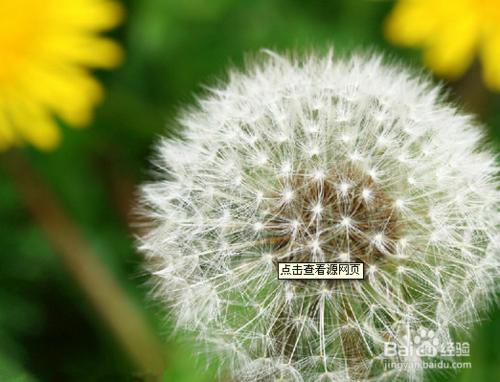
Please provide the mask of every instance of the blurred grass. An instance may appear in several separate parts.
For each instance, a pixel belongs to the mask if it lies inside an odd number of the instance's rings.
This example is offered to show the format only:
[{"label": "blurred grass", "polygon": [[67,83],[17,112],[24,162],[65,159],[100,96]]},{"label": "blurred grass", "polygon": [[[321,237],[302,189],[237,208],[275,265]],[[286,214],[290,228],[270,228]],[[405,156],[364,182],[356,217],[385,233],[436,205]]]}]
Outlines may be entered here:
[{"label": "blurred grass", "polygon": [[[252,1],[220,0],[202,1],[143,0],[125,2],[128,12],[126,24],[113,35],[125,46],[127,57],[123,67],[111,73],[100,74],[107,90],[107,97],[98,110],[94,124],[85,130],[64,129],[64,143],[54,152],[45,155],[28,148],[24,150],[30,161],[58,196],[67,212],[82,229],[92,247],[114,274],[123,288],[144,311],[155,330],[162,335],[167,353],[166,381],[207,382],[215,379],[214,366],[205,371],[202,360],[196,361],[193,344],[189,337],[170,338],[171,325],[160,308],[148,300],[141,260],[135,251],[131,225],[136,185],[150,178],[148,160],[151,156],[153,144],[160,135],[173,133],[171,122],[180,106],[195,99],[193,94],[202,90],[200,85],[213,83],[230,66],[242,66],[246,53],[255,54],[260,48],[308,50],[312,48],[325,50],[333,44],[337,52],[348,52],[352,49],[375,48],[416,67],[421,64],[418,52],[393,48],[386,43],[381,34],[381,23],[393,3],[381,1],[343,0],[256,0]],[[58,261],[39,229],[34,225],[9,177],[0,169],[0,240],[2,245],[0,263],[0,381],[117,381],[142,380],[140,376]],[[471,346],[473,368],[454,375],[443,375],[437,380],[462,381],[500,381],[500,355],[496,347],[500,340],[500,313],[497,307],[492,313],[491,319],[476,330]],[[489,123],[489,138],[500,148],[500,97],[486,92],[488,106],[482,112],[483,121]],[[478,107],[467,100],[468,88],[458,84],[450,84],[460,91],[456,97],[468,108]]]}]

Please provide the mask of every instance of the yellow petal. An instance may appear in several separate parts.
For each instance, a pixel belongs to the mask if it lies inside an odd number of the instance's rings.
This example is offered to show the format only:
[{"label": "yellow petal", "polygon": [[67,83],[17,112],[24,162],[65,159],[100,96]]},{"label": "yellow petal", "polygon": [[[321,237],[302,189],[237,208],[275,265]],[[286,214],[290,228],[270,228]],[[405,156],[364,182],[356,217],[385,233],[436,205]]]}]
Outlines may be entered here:
[{"label": "yellow petal", "polygon": [[[71,125],[80,126],[88,124],[92,115],[91,110],[103,97],[103,90],[99,83],[91,76],[83,70],[70,66],[50,67],[46,68],[37,66],[31,69],[27,76],[24,78],[26,81],[24,86],[27,92],[33,100],[54,112]],[[29,85],[36,82],[37,86],[31,86]]]},{"label": "yellow petal", "polygon": [[484,81],[488,87],[494,90],[500,90],[500,32],[489,35],[483,42],[480,52],[481,58],[482,59],[483,73],[482,71]]},{"label": "yellow petal", "polygon": [[393,11],[387,20],[385,30],[387,36],[392,42],[410,46],[420,46],[424,51],[424,60],[427,66],[439,75],[449,78],[455,78],[464,73],[473,60],[480,36],[481,20],[481,6],[469,0],[455,0],[451,3],[445,0],[401,0],[396,5]]},{"label": "yellow petal", "polygon": [[7,118],[5,111],[0,108],[0,152],[14,145],[16,141],[13,127],[12,126]]},{"label": "yellow petal", "polygon": [[44,55],[56,57],[60,60],[65,60],[77,64],[87,66],[105,68],[112,68],[120,64],[123,58],[123,52],[119,45],[110,39],[94,36],[90,34],[76,33],[60,36],[56,39],[52,39],[45,42]]},{"label": "yellow petal", "polygon": [[[384,31],[387,39],[396,44],[411,46],[415,46],[420,45],[426,41],[439,23],[439,12],[436,12],[435,6],[431,1],[425,0],[403,0],[398,2],[384,23]],[[432,10],[435,12],[430,12]]]},{"label": "yellow petal", "polygon": [[55,148],[59,144],[60,138],[59,128],[50,115],[43,107],[29,100],[17,98],[9,105],[10,117],[17,130],[24,139],[32,144],[39,149],[47,151]]},{"label": "yellow petal", "polygon": [[102,99],[103,91],[98,81],[90,75],[89,69],[96,67],[103,68],[112,68],[121,62],[123,55],[121,48],[113,41],[99,34],[117,25],[123,19],[124,11],[118,0],[0,0],[0,99],[0,110],[4,115],[0,117],[0,149],[17,142],[30,141],[39,148],[48,149],[53,148],[59,140],[58,126],[53,118],[59,117],[73,126],[84,126],[91,120],[94,106]]},{"label": "yellow petal", "polygon": [[124,15],[124,10],[120,3],[115,1],[95,0],[71,0],[66,2],[63,6],[54,7],[51,13],[53,16],[53,21],[61,25],[76,27],[81,30],[84,29],[90,30],[95,32],[110,29],[116,26],[122,22]]},{"label": "yellow petal", "polygon": [[439,34],[436,35],[425,51],[424,58],[426,65],[439,75],[449,78],[455,78],[463,74],[466,69],[470,66],[476,52],[476,48],[479,38],[479,27],[476,19],[473,15],[469,14],[443,27]]}]

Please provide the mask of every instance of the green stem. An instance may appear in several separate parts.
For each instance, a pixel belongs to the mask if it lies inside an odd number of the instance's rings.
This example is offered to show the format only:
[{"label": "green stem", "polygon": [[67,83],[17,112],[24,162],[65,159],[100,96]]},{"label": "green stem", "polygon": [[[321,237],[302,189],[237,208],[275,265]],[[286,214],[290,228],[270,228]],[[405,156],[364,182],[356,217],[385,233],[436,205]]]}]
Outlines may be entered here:
[{"label": "green stem", "polygon": [[122,289],[107,268],[95,254],[76,225],[66,214],[50,190],[23,155],[19,152],[12,151],[4,154],[4,164],[23,198],[27,208],[38,225],[43,232],[61,261],[94,308],[97,313],[108,326],[131,359],[141,370],[148,380],[160,381],[165,367],[162,347],[143,316]]}]

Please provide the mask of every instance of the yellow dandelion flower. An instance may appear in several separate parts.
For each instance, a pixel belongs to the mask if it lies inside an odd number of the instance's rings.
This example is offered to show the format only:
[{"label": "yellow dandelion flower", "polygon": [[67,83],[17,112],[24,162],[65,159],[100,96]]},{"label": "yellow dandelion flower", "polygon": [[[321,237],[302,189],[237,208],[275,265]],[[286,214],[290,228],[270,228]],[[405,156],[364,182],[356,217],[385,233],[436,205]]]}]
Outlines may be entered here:
[{"label": "yellow dandelion flower", "polygon": [[500,90],[500,0],[399,0],[386,21],[385,28],[385,33],[388,39],[394,43],[409,46],[416,46],[424,48],[424,60],[427,66],[440,75],[446,78],[455,79],[462,75],[477,55],[481,59],[483,78],[486,84],[494,90]]},{"label": "yellow dandelion flower", "polygon": [[88,123],[91,118],[94,105],[102,98],[102,88],[89,72],[89,68],[109,68],[118,64],[122,57],[122,51],[116,43],[98,34],[115,26],[120,22],[123,12],[120,4],[111,0],[0,0],[0,150],[26,141],[41,149],[50,149],[56,146],[60,138],[54,115],[73,126],[82,126]]}]

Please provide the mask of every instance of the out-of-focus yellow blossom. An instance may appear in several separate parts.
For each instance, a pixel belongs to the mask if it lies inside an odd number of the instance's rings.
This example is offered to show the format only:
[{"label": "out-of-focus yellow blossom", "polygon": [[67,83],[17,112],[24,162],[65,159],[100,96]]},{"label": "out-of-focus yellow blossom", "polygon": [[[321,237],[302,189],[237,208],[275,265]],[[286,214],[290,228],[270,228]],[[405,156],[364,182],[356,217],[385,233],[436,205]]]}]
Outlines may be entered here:
[{"label": "out-of-focus yellow blossom", "polygon": [[82,126],[90,122],[94,105],[102,98],[102,87],[89,73],[89,68],[108,68],[116,66],[122,58],[122,52],[119,46],[108,38],[103,37],[98,34],[117,25],[122,18],[123,10],[119,3],[109,0],[0,0],[0,150],[26,141],[41,149],[50,149],[56,146],[60,138],[55,116],[60,118],[72,126]]},{"label": "out-of-focus yellow blossom", "polygon": [[399,0],[386,21],[385,28],[386,35],[393,43],[409,46],[418,46],[424,48],[424,58],[426,65],[438,74],[446,78],[454,79],[461,76],[478,54],[481,60],[483,77],[486,84],[494,90],[500,90],[500,0]]}]

